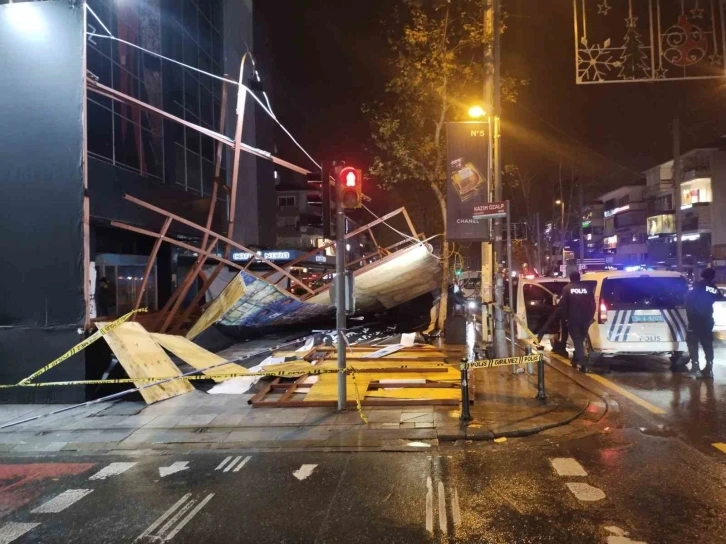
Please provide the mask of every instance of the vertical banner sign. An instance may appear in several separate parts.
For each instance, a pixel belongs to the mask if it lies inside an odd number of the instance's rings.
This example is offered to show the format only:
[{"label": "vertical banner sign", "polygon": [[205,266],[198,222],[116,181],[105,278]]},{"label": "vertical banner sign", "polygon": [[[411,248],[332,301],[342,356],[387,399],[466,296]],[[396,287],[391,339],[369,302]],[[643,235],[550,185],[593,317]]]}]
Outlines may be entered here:
[{"label": "vertical banner sign", "polygon": [[717,78],[725,78],[724,53],[726,46],[726,33],[724,29],[725,0],[573,0],[574,14],[576,83],[581,84],[647,82]]},{"label": "vertical banner sign", "polygon": [[475,218],[476,211],[487,204],[489,199],[489,157],[490,139],[489,124],[485,122],[447,122],[447,236],[449,240],[482,241],[489,239],[489,221]]}]

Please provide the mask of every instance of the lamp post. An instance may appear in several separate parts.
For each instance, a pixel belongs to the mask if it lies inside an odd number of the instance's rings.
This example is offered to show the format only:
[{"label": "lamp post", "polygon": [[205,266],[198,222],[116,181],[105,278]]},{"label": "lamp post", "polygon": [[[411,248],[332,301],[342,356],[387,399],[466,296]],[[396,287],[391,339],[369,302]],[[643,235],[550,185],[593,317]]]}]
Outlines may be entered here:
[{"label": "lamp post", "polygon": [[565,204],[563,200],[558,199],[554,203],[561,206],[561,214],[562,234],[561,239],[562,249],[562,265],[565,270],[561,272],[564,278],[566,269],[565,256],[565,239],[566,235],[565,230]]},{"label": "lamp post", "polygon": [[[492,300],[493,296],[493,278],[494,270],[493,263],[492,246],[491,242],[482,241],[481,246],[481,272],[480,291],[481,301],[482,341],[489,343],[492,339],[492,332],[489,326],[489,306],[485,303]],[[487,162],[488,166],[487,179],[487,202],[492,202],[492,175],[493,171],[492,154],[493,143],[492,132],[492,122],[491,118],[483,107],[479,105],[474,105],[468,109],[468,114],[471,119],[481,119],[486,117],[488,126],[488,153]],[[491,235],[491,220],[489,223],[489,232]]]}]

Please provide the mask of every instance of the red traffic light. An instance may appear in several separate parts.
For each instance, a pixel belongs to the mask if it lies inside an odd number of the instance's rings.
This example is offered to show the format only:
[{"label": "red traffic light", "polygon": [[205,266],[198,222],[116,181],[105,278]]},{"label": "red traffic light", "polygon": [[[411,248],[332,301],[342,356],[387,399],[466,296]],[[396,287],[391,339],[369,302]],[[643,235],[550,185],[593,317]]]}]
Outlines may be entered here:
[{"label": "red traffic light", "polygon": [[362,189],[361,185],[362,175],[362,171],[352,167],[346,167],[341,170],[338,175],[338,195],[341,200],[342,206],[347,209],[360,208],[362,204]]}]

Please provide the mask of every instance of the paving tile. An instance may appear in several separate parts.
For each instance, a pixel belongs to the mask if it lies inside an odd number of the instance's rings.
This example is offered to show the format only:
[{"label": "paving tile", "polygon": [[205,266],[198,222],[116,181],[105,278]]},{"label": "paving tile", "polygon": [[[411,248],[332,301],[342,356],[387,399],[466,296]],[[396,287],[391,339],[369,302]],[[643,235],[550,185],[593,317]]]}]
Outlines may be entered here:
[{"label": "paving tile", "polygon": [[223,441],[227,442],[243,442],[266,441],[276,441],[285,431],[281,429],[278,428],[274,429],[257,429],[234,431],[230,433],[228,437]]},{"label": "paving tile", "polygon": [[433,422],[429,423],[428,422],[420,423],[422,422],[418,422],[414,423],[414,428],[418,429],[420,428],[427,429],[431,429],[435,428],[435,426]]},{"label": "paving tile", "polygon": [[207,426],[212,427],[235,427],[239,426],[245,415],[239,414],[230,414],[224,413],[214,418]]},{"label": "paving tile", "polygon": [[219,414],[206,414],[204,415],[193,415],[182,418],[181,421],[174,427],[196,427],[205,426],[215,419]]},{"label": "paving tile", "polygon": [[51,452],[60,451],[68,444],[65,442],[37,442],[35,443],[29,443],[19,444],[10,451],[14,452]]},{"label": "paving tile", "polygon": [[159,428],[163,429],[166,428],[170,429],[175,427],[181,423],[184,420],[191,416],[185,415],[165,415],[157,417],[142,427],[142,429],[152,429]]},{"label": "paving tile", "polygon": [[311,408],[285,408],[273,420],[273,425],[296,424],[301,424],[310,413]]},{"label": "paving tile", "polygon": [[199,443],[220,442],[224,442],[230,434],[229,432],[212,432],[198,433],[173,430],[165,432],[162,437],[158,442],[165,443]]},{"label": "paving tile", "polygon": [[382,411],[376,410],[372,411],[368,416],[369,423],[394,423],[398,424],[401,420],[402,415],[400,409],[394,410]]},{"label": "paving tile", "polygon": [[404,412],[401,414],[400,421],[403,423],[433,423],[434,419],[433,412]]}]

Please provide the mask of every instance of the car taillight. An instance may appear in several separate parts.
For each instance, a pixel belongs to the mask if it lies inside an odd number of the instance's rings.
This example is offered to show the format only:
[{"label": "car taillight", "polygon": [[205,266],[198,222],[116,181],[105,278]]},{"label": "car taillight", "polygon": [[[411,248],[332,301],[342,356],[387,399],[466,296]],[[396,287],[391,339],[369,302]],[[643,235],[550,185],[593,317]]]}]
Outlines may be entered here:
[{"label": "car taillight", "polygon": [[607,312],[608,310],[607,303],[603,300],[601,298],[599,306],[598,318],[598,322],[602,324],[607,322],[608,317],[607,316]]}]

